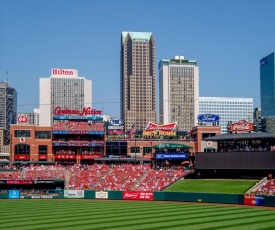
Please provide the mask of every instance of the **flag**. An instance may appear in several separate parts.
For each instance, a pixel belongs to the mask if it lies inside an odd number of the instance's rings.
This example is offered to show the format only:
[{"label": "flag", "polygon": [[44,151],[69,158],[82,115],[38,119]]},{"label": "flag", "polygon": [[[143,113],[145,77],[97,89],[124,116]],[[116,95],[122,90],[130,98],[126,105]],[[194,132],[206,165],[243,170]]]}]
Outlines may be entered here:
[{"label": "flag", "polygon": [[132,127],[129,132],[128,136],[128,140],[131,140],[132,135],[136,132],[136,128],[134,123],[132,126]]}]

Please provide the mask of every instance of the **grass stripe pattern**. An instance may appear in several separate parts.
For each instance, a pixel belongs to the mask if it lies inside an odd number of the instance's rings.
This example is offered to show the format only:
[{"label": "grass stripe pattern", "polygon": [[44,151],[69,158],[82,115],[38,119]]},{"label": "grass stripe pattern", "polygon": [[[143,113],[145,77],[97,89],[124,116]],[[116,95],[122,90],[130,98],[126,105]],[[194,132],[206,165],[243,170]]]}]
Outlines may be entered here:
[{"label": "grass stripe pattern", "polygon": [[137,230],[186,229],[190,230],[197,229],[209,230],[232,229],[247,229],[251,230],[256,229],[275,229],[275,209],[255,208],[244,206],[226,206],[222,205],[181,203],[134,201],[124,201],[78,200],[74,199],[72,200],[0,200],[0,229],[23,230],[46,230],[55,229],[78,230],[88,230],[92,229],[103,230]]}]

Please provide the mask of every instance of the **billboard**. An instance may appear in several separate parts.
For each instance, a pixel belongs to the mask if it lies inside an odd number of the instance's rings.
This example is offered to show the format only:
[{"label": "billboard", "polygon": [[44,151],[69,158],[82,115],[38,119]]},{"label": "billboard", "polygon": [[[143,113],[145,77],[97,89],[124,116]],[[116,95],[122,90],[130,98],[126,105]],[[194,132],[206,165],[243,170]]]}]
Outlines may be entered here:
[{"label": "billboard", "polygon": [[18,190],[9,190],[9,199],[19,199],[20,197],[20,191]]},{"label": "billboard", "polygon": [[84,190],[64,190],[64,198],[84,198]]},{"label": "billboard", "polygon": [[123,200],[154,200],[154,193],[152,192],[147,192],[131,191],[123,191]]},{"label": "billboard", "polygon": [[256,195],[251,195],[245,194],[244,197],[244,205],[262,206],[264,205],[264,197]]},{"label": "billboard", "polygon": [[108,131],[109,135],[123,135],[124,133],[124,124],[123,120],[117,119],[111,119],[113,120],[109,120],[107,128],[107,133]]},{"label": "billboard", "polygon": [[252,131],[256,128],[255,124],[251,122],[247,122],[246,120],[241,120],[238,122],[230,124],[229,131],[232,132],[247,132]]},{"label": "billboard", "polygon": [[164,153],[158,154],[157,152],[156,157],[156,159],[177,159],[182,160],[180,159],[185,159],[187,158],[187,154],[185,153]]}]

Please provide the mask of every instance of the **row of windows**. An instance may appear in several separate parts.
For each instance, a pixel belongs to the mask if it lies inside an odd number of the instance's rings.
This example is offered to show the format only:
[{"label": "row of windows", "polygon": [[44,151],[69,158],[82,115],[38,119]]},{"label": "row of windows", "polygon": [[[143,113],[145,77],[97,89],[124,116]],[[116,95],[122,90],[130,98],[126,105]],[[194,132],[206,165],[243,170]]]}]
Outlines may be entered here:
[{"label": "row of windows", "polygon": [[[14,146],[14,153],[17,154],[30,154],[30,145],[23,144],[19,144]],[[48,146],[44,145],[40,145],[39,147],[38,145],[38,154],[47,154],[48,152]]]},{"label": "row of windows", "polygon": [[[51,139],[51,131],[35,131],[35,138],[38,139]],[[14,137],[23,137],[27,138],[31,137],[31,131],[29,130],[15,130],[14,133]]]}]

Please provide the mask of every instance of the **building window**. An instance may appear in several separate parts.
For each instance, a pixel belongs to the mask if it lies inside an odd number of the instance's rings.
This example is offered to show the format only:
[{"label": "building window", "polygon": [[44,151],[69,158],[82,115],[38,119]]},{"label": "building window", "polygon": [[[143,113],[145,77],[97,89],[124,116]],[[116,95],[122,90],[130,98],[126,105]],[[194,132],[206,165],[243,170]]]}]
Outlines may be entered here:
[{"label": "building window", "polygon": [[14,136],[17,137],[30,137],[30,130],[15,130]]},{"label": "building window", "polygon": [[19,145],[15,145],[15,154],[30,154],[30,146],[25,144],[17,144]]},{"label": "building window", "polygon": [[35,131],[35,138],[38,139],[51,139],[51,132],[49,131]]},{"label": "building window", "polygon": [[47,154],[47,145],[42,145],[40,146],[39,147],[39,154]]}]

